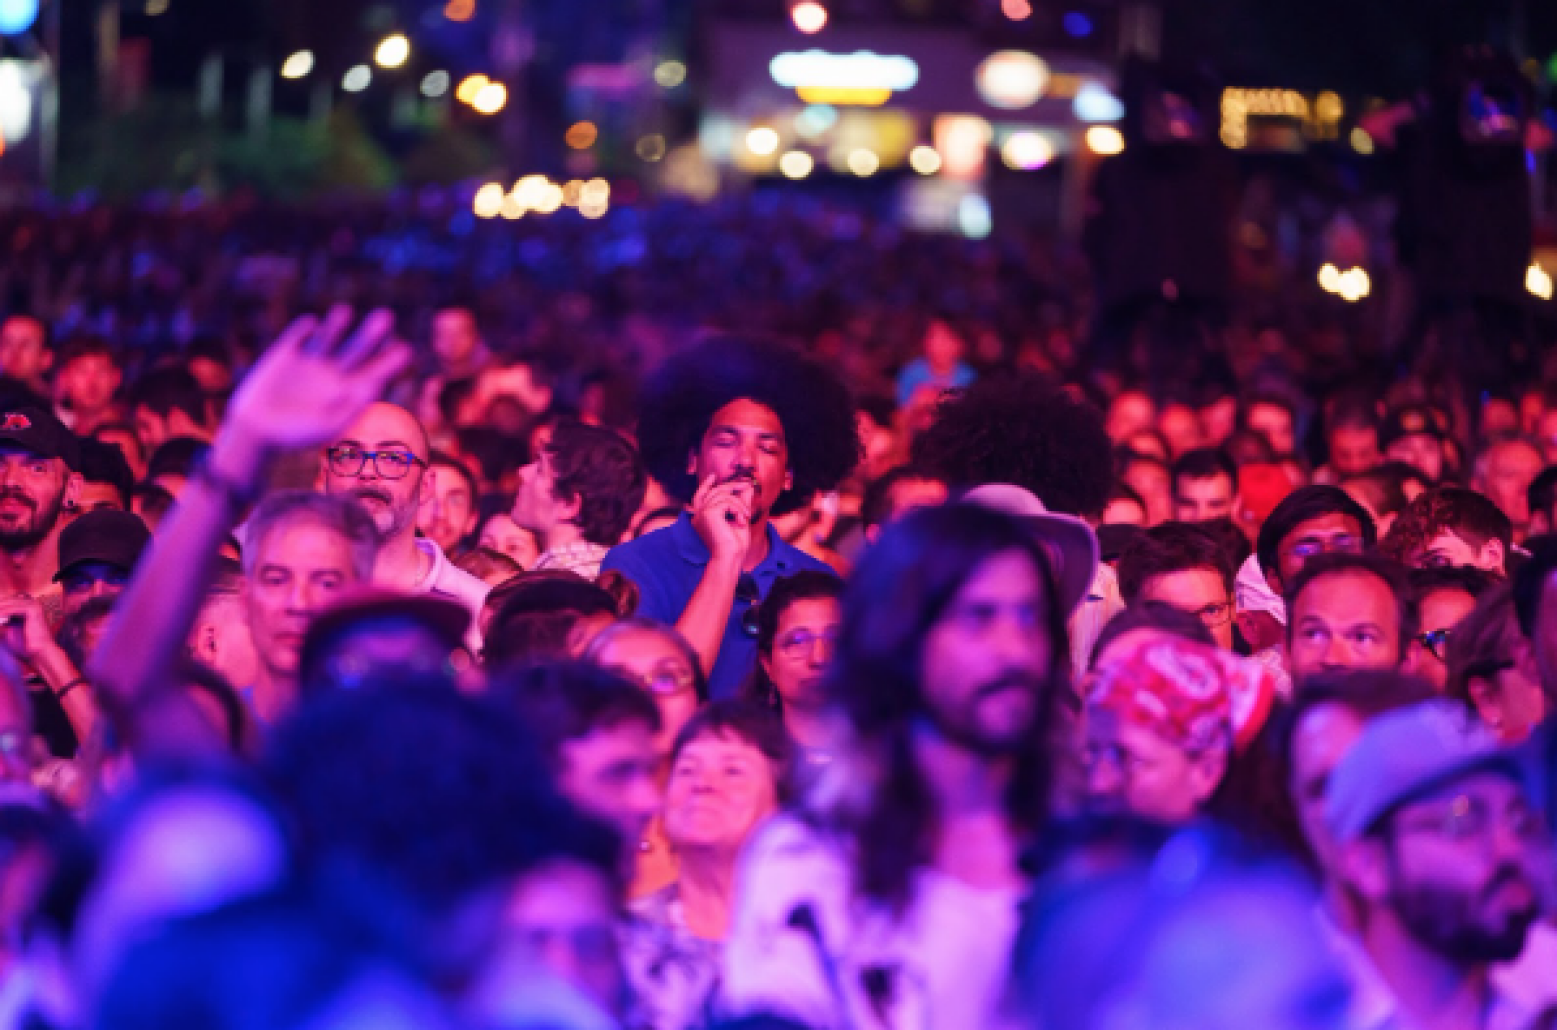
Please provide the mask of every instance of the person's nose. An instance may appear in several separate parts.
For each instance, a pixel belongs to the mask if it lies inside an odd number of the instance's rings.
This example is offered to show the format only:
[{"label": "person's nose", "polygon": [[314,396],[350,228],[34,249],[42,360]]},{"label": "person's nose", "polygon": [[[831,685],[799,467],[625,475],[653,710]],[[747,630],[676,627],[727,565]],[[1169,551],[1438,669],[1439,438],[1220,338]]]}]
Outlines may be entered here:
[{"label": "person's nose", "polygon": [[808,665],[814,669],[825,667],[831,660],[835,646],[834,640],[824,636],[818,636],[813,641],[807,655]]},{"label": "person's nose", "polygon": [[987,654],[1006,667],[1015,668],[1031,668],[1035,661],[1036,643],[1033,630],[1014,617],[1009,615],[997,619],[985,642]]},{"label": "person's nose", "polygon": [[1326,645],[1321,664],[1327,670],[1345,669],[1351,667],[1353,655],[1350,645],[1339,634],[1330,638]]},{"label": "person's nose", "polygon": [[1089,763],[1087,770],[1087,793],[1089,798],[1095,800],[1107,800],[1116,799],[1123,795],[1124,779],[1119,762],[1112,757],[1104,755],[1098,757]]}]

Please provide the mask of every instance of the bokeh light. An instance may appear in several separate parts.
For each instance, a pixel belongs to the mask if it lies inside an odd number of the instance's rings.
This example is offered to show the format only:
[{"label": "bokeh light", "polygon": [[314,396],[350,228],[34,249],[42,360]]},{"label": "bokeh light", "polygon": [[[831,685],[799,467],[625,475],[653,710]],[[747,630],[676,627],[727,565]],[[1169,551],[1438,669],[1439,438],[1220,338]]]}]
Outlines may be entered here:
[{"label": "bokeh light", "polygon": [[757,127],[749,131],[746,137],[746,147],[752,153],[759,156],[767,156],[775,153],[778,148],[780,140],[777,132],[771,128],[765,127]]},{"label": "bokeh light", "polygon": [[471,103],[472,107],[480,113],[490,115],[501,111],[507,102],[508,94],[505,86],[500,83],[492,82],[487,82],[476,94]]},{"label": "bokeh light", "polygon": [[299,79],[305,77],[313,70],[315,62],[314,56],[310,51],[304,50],[289,55],[283,63],[280,70],[280,75],[287,79]]},{"label": "bokeh light", "polygon": [[938,151],[932,147],[922,145],[914,148],[910,153],[908,160],[914,171],[921,175],[929,176],[938,173],[942,166],[942,160]]},{"label": "bokeh light", "polygon": [[447,71],[435,70],[424,76],[421,82],[420,90],[423,95],[430,98],[435,98],[443,96],[448,92],[452,78]]},{"label": "bokeh light", "polygon": [[1007,166],[1016,170],[1033,170],[1044,167],[1053,159],[1055,151],[1051,142],[1039,133],[1026,130],[1012,133],[1001,147],[1002,159]]},{"label": "bokeh light", "polygon": [[587,121],[581,121],[569,127],[565,135],[565,142],[571,149],[584,150],[593,146],[598,138],[598,128],[594,123]]},{"label": "bokeh light", "polygon": [[1101,156],[1112,156],[1123,152],[1125,145],[1124,137],[1120,131],[1110,126],[1093,126],[1086,131],[1085,140],[1087,147],[1094,153]]},{"label": "bokeh light", "polygon": [[880,158],[875,152],[864,148],[852,150],[848,156],[848,166],[853,173],[861,178],[868,177],[876,173],[880,167]]},{"label": "bokeh light", "polygon": [[662,88],[667,90],[674,89],[679,86],[685,81],[687,74],[686,66],[682,62],[674,60],[668,60],[660,63],[655,69],[653,75],[657,84]]},{"label": "bokeh light", "polygon": [[380,42],[375,52],[374,60],[381,68],[392,69],[402,67],[410,57],[410,43],[405,35],[397,33],[389,36]]},{"label": "bokeh light", "polygon": [[815,0],[802,0],[791,9],[791,17],[795,27],[804,34],[816,34],[826,27],[829,17],[827,9]]},{"label": "bokeh light", "polygon": [[779,167],[782,174],[788,178],[796,180],[805,178],[810,175],[814,167],[814,160],[809,154],[802,151],[788,151],[780,158]]},{"label": "bokeh light", "polygon": [[372,76],[371,69],[366,65],[356,65],[347,71],[343,77],[342,87],[345,91],[353,93],[362,92],[371,84]]}]

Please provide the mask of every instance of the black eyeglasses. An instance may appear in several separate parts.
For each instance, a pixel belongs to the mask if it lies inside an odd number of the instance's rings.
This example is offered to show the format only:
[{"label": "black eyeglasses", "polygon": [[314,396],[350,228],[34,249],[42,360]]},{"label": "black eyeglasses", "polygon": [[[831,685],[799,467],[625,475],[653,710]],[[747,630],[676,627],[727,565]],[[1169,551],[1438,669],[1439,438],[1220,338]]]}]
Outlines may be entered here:
[{"label": "black eyeglasses", "polygon": [[335,474],[344,477],[359,477],[368,461],[372,460],[376,475],[387,480],[396,480],[404,478],[414,466],[426,467],[427,463],[406,451],[366,451],[355,447],[344,446],[327,449],[326,453],[331,471]]},{"label": "black eyeglasses", "polygon": [[1439,660],[1447,663],[1447,650],[1452,628],[1441,628],[1420,634],[1415,639],[1422,644]]}]

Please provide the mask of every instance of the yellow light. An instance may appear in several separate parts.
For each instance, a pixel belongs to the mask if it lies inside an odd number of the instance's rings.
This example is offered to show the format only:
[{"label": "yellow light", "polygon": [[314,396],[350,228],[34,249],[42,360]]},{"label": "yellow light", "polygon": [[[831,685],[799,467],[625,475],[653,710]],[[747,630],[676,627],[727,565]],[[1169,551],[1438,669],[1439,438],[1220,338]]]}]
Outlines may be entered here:
[{"label": "yellow light", "polygon": [[803,0],[792,8],[791,15],[794,24],[799,31],[806,34],[814,34],[821,31],[827,24],[829,17],[828,12],[824,6],[814,0]]},{"label": "yellow light", "polygon": [[456,90],[456,98],[462,103],[473,104],[480,91],[490,83],[485,75],[479,73],[468,76],[460,82]]},{"label": "yellow light", "polygon": [[848,157],[848,167],[857,176],[863,178],[873,175],[880,168],[880,160],[877,154],[868,149],[861,148],[851,151]]},{"label": "yellow light", "polygon": [[802,151],[788,151],[780,158],[779,167],[783,175],[790,179],[796,180],[806,178],[812,171],[814,167],[814,160],[810,155]]},{"label": "yellow light", "polygon": [[144,9],[144,13],[148,16],[157,17],[167,12],[170,5],[169,0],[147,0]]},{"label": "yellow light", "polygon": [[343,77],[342,86],[345,91],[354,93],[363,91],[370,85],[372,77],[371,69],[366,65],[357,65],[348,70]]},{"label": "yellow light", "polygon": [[501,216],[507,220],[518,220],[526,214],[527,208],[518,198],[511,194],[503,198],[500,211]]},{"label": "yellow light", "polygon": [[650,134],[639,139],[635,146],[635,151],[642,160],[652,163],[657,162],[664,157],[666,150],[666,143],[664,137],[659,134]]},{"label": "yellow light", "polygon": [[1541,266],[1533,262],[1528,268],[1525,282],[1527,290],[1533,295],[1543,300],[1551,300],[1554,292],[1553,277]]},{"label": "yellow light", "polygon": [[561,186],[548,182],[538,194],[532,206],[533,210],[541,214],[550,214],[555,212],[563,205],[564,193]]},{"label": "yellow light", "polygon": [[780,140],[777,132],[771,128],[765,127],[757,127],[749,131],[746,137],[746,147],[752,153],[759,156],[767,156],[773,154],[778,148]]},{"label": "yellow light", "polygon": [[1020,21],[1027,19],[1032,13],[1032,8],[1029,0],[1002,0],[1001,8],[1004,15],[1011,20]]},{"label": "yellow light", "polygon": [[562,186],[562,197],[564,205],[570,207],[579,207],[584,183],[580,180],[571,180]]},{"label": "yellow light", "polygon": [[592,122],[583,121],[574,124],[567,131],[565,135],[565,141],[570,148],[578,150],[587,149],[594,145],[598,137],[598,129]]},{"label": "yellow light", "polygon": [[942,158],[944,174],[953,179],[972,181],[983,173],[986,150],[993,134],[993,128],[987,120],[973,115],[942,115],[935,118],[932,127],[934,147]]},{"label": "yellow light", "polygon": [[1354,268],[1340,274],[1340,279],[1338,293],[1346,301],[1354,303],[1369,295],[1371,291],[1371,282],[1366,272],[1360,268]]},{"label": "yellow light", "polygon": [[809,104],[829,104],[843,106],[861,106],[872,107],[884,105],[892,96],[892,89],[868,87],[859,88],[837,87],[801,87],[796,89],[797,97]]},{"label": "yellow light", "polygon": [[1029,107],[1044,95],[1050,83],[1051,75],[1048,65],[1036,55],[1023,51],[1007,50],[992,54],[979,65],[975,73],[975,86],[980,96],[990,105],[1003,110],[1019,110]]},{"label": "yellow light", "polygon": [[674,60],[668,60],[659,64],[655,69],[653,75],[656,82],[660,87],[668,90],[676,88],[685,81],[687,73],[686,67],[682,62]]},{"label": "yellow light", "polygon": [[609,206],[608,201],[603,200],[596,202],[580,202],[579,211],[582,216],[589,219],[597,219],[602,217],[607,213]]},{"label": "yellow light", "polygon": [[1343,116],[1345,110],[1343,100],[1335,93],[1330,91],[1320,92],[1316,98],[1313,105],[1314,116],[1322,122],[1338,122]]},{"label": "yellow light", "polygon": [[1354,150],[1360,155],[1370,155],[1374,153],[1375,145],[1371,135],[1361,127],[1355,127],[1350,134],[1350,143]]},{"label": "yellow light", "polygon": [[474,15],[476,6],[475,0],[449,0],[444,9],[444,16],[453,22],[468,22]]},{"label": "yellow light", "polygon": [[393,69],[403,66],[409,58],[411,50],[409,41],[406,36],[397,33],[389,36],[380,42],[375,52],[374,58],[376,63],[382,68]]},{"label": "yellow light", "polygon": [[307,76],[313,69],[315,61],[314,56],[310,51],[305,50],[291,54],[283,63],[280,70],[280,75],[287,79],[298,79]]},{"label": "yellow light", "polygon": [[[533,174],[521,178],[515,185],[511,195],[523,208],[539,210],[545,202],[551,184],[545,175]],[[561,199],[559,194],[558,203]]]},{"label": "yellow light", "polygon": [[477,217],[488,219],[496,217],[501,211],[507,194],[500,183],[487,183],[476,191],[473,203],[473,211]]},{"label": "yellow light", "polygon": [[917,174],[928,176],[936,174],[941,168],[942,160],[938,151],[929,146],[917,146],[909,153],[909,164]]},{"label": "yellow light", "polygon": [[1125,148],[1125,141],[1121,132],[1117,129],[1110,126],[1093,126],[1086,131],[1085,140],[1087,147],[1094,153],[1101,156],[1112,156],[1121,153]]},{"label": "yellow light", "polygon": [[1334,264],[1326,263],[1320,269],[1318,275],[1318,281],[1321,288],[1330,293],[1336,293],[1340,291],[1341,274]]},{"label": "yellow light", "polygon": [[1007,166],[1016,170],[1034,170],[1042,167],[1052,160],[1054,153],[1053,145],[1042,135],[1031,131],[1020,131],[1011,134],[1001,148],[1002,159]]},{"label": "yellow light", "polygon": [[608,181],[602,178],[598,178],[587,181],[581,186],[580,201],[581,206],[586,204],[593,205],[604,205],[609,198],[610,188]]},{"label": "yellow light", "polygon": [[507,101],[507,91],[505,86],[500,83],[488,82],[477,92],[471,106],[480,113],[490,115],[502,110]]}]

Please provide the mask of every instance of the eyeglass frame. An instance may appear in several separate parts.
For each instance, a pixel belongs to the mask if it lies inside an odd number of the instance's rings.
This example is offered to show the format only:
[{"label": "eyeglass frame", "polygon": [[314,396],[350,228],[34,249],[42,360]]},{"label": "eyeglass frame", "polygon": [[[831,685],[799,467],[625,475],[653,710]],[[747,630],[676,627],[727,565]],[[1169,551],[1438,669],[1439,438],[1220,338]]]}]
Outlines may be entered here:
[{"label": "eyeglass frame", "polygon": [[[429,463],[408,450],[386,450],[374,451],[347,446],[336,446],[325,449],[325,453],[332,473],[345,478],[359,478],[371,459],[375,473],[379,478],[390,481],[397,481],[407,477],[412,467],[419,466],[424,469],[429,468]],[[386,474],[379,458],[389,456],[409,459],[409,463],[404,470],[396,474]],[[341,470],[337,465],[344,451],[356,451],[360,458],[354,471],[348,472]]]},{"label": "eyeglass frame", "polygon": [[792,659],[807,657],[814,653],[817,643],[821,642],[825,644],[829,656],[836,648],[840,633],[840,627],[835,625],[821,632],[813,632],[809,630],[793,630],[783,638],[774,642],[774,649],[787,658]]},{"label": "eyeglass frame", "polygon": [[1448,658],[1446,647],[1453,633],[1453,627],[1442,627],[1419,634],[1412,638],[1420,644],[1441,662],[1447,664]]}]

